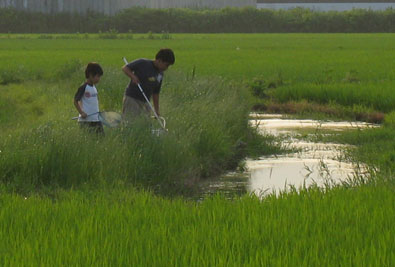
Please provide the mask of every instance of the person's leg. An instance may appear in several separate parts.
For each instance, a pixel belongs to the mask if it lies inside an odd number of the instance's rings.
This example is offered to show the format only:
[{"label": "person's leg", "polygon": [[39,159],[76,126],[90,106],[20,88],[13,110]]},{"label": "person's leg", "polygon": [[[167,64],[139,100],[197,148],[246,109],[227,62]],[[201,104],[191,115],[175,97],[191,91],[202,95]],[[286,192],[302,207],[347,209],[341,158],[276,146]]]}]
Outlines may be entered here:
[{"label": "person's leg", "polygon": [[104,131],[103,126],[101,122],[80,122],[79,124],[81,129],[90,133],[94,133],[98,136],[104,136]]},{"label": "person's leg", "polygon": [[89,131],[89,123],[87,122],[79,122],[78,125],[79,123],[80,129],[81,129],[85,131]]},{"label": "person's leg", "polygon": [[137,117],[142,116],[146,116],[148,119],[150,115],[149,105],[146,103],[133,98],[128,96],[124,96],[123,101],[122,118],[125,124],[128,124],[133,122]]},{"label": "person's leg", "polygon": [[104,133],[103,125],[102,122],[93,122],[91,126],[92,126],[93,130],[97,135],[98,136],[102,136],[106,135]]}]

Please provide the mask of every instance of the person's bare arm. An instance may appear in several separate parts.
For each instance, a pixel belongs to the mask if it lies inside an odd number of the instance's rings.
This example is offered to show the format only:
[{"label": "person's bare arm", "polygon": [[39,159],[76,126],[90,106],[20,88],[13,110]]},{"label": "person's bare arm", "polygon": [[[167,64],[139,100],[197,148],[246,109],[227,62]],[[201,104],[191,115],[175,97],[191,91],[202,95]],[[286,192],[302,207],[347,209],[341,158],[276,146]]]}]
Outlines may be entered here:
[{"label": "person's bare arm", "polygon": [[153,98],[154,108],[158,116],[160,116],[159,107],[159,94],[153,94]]},{"label": "person's bare arm", "polygon": [[140,83],[139,79],[134,73],[128,66],[129,65],[124,65],[122,68],[123,72],[131,79],[133,83],[138,84]]},{"label": "person's bare arm", "polygon": [[81,103],[82,105],[81,101],[74,100],[74,105],[81,116],[82,118],[86,118],[87,116],[87,114],[83,111],[81,105],[82,107]]}]

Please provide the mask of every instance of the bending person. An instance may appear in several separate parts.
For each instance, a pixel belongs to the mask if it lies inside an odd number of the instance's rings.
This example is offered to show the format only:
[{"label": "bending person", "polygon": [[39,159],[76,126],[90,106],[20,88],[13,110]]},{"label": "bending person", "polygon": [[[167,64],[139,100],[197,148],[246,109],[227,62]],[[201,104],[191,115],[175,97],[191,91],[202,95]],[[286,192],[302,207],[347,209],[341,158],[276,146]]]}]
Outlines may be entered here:
[{"label": "bending person", "polygon": [[169,66],[175,64],[175,57],[173,51],[170,49],[161,49],[156,55],[155,60],[151,60],[142,58],[125,65],[122,68],[123,72],[131,79],[125,91],[123,102],[122,114],[124,122],[129,123],[136,119],[138,117],[143,115],[149,117],[150,115],[150,109],[149,105],[145,99],[138,86],[139,83],[149,101],[150,101],[152,95],[155,112],[160,117],[159,98],[163,77],[163,72],[167,70]]}]

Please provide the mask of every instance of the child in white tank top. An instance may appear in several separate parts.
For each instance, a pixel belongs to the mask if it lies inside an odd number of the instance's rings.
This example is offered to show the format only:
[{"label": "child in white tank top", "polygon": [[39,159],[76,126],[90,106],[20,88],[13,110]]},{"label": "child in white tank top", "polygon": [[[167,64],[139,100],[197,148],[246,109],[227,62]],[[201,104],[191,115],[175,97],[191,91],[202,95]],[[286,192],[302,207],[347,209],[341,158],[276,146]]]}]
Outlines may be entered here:
[{"label": "child in white tank top", "polygon": [[81,127],[90,131],[96,132],[98,134],[104,134],[103,126],[99,119],[99,109],[98,94],[97,90],[95,86],[100,80],[101,76],[103,75],[103,71],[101,67],[98,63],[92,62],[87,65],[85,72],[86,80],[84,84],[79,87],[74,97],[74,104],[76,108],[79,113],[78,121]]}]

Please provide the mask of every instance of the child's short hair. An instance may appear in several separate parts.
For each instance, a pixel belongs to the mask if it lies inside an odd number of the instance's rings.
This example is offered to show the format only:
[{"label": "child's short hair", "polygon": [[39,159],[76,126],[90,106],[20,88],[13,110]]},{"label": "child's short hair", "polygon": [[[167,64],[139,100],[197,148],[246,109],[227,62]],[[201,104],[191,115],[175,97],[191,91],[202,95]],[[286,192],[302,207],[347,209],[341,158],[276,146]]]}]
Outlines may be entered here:
[{"label": "child's short hair", "polygon": [[159,59],[172,65],[175,63],[175,58],[174,54],[172,50],[167,48],[162,48],[164,49],[160,49],[158,53],[156,55],[155,59]]},{"label": "child's short hair", "polygon": [[103,75],[103,71],[101,67],[98,63],[94,62],[89,62],[85,70],[85,77],[88,78],[90,77],[90,75],[94,76],[98,75],[101,76]]}]

